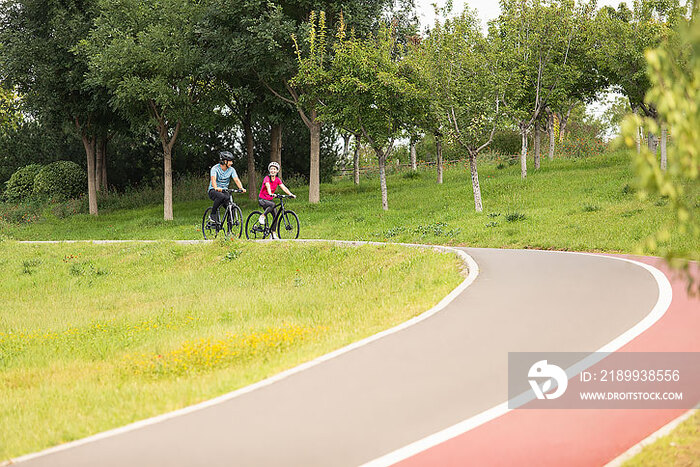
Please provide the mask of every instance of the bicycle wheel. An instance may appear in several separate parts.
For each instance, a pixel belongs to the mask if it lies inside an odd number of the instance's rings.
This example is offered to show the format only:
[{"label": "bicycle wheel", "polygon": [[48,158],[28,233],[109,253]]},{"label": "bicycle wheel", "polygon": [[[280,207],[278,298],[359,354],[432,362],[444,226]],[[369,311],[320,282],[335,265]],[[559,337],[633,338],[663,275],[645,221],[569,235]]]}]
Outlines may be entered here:
[{"label": "bicycle wheel", "polygon": [[202,220],[202,225],[201,229],[203,236],[205,240],[210,240],[215,238],[217,234],[217,230],[216,227],[209,219],[212,210],[211,206],[205,210]]},{"label": "bicycle wheel", "polygon": [[[222,230],[221,225],[217,225],[209,220],[210,215],[211,217],[212,208],[210,207],[206,209],[202,219],[202,232],[205,240],[211,240],[216,238],[220,230]],[[218,211],[219,211],[219,219],[222,219],[225,211],[221,206]]]},{"label": "bicycle wheel", "polygon": [[260,211],[254,211],[249,214],[246,220],[245,228],[246,238],[249,239],[263,239],[269,235],[269,227],[271,220],[271,216],[268,214],[266,217],[266,222],[263,226],[259,222],[259,218],[263,213]]},{"label": "bicycle wheel", "polygon": [[240,238],[242,235],[243,223],[242,216],[242,212],[240,208],[236,204],[228,209],[227,226],[227,236],[232,238],[233,237]]},{"label": "bicycle wheel", "polygon": [[292,210],[285,210],[278,220],[277,232],[280,239],[298,239],[300,227],[298,216]]}]

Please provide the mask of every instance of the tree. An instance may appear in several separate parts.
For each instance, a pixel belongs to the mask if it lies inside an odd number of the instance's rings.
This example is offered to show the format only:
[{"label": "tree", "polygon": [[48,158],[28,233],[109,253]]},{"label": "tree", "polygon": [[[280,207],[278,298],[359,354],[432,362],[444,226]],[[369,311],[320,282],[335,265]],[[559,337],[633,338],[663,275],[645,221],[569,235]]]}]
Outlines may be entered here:
[{"label": "tree", "polygon": [[[306,93],[314,94],[316,92],[298,83],[293,84],[292,79],[298,72],[292,36],[299,38],[297,45],[303,48],[312,43],[305,39],[309,33],[308,25],[312,23],[312,10],[324,12],[324,20],[331,24],[343,15],[347,25],[361,35],[376,29],[384,14],[391,9],[395,2],[391,0],[352,0],[344,2],[326,1],[311,3],[301,0],[287,0],[277,3],[268,3],[257,19],[255,24],[242,33],[249,36],[250,50],[256,53],[250,55],[250,59],[269,91],[282,100],[295,106],[302,120],[309,130],[310,135],[309,194],[309,202],[316,203],[320,201],[320,145],[322,126],[318,116],[318,104],[311,99],[302,97]],[[404,18],[410,12],[403,6],[412,5],[412,0],[400,0],[398,15]],[[305,54],[310,52],[304,49]]]},{"label": "tree", "polygon": [[[644,147],[636,159],[636,172],[642,195],[655,194],[668,197],[674,216],[671,225],[665,227],[648,240],[647,246],[650,251],[662,253],[673,265],[682,267],[688,273],[688,263],[682,258],[697,255],[697,251],[678,251],[665,245],[672,235],[686,234],[696,239],[700,237],[700,221],[697,202],[700,190],[700,91],[700,4],[695,1],[689,24],[679,26],[680,44],[666,40],[658,47],[645,52],[650,88],[644,99],[656,109],[656,115],[643,118],[637,115],[631,115],[623,122],[623,138],[629,148],[634,146],[638,127],[642,126],[652,132],[657,131],[659,126],[666,125],[674,137],[668,152],[668,170],[663,170],[657,162],[655,153]],[[688,276],[690,286],[700,292],[700,279]]]},{"label": "tree", "polygon": [[504,93],[510,79],[503,66],[503,53],[502,44],[496,35],[487,38],[482,35],[480,25],[475,12],[466,9],[458,18],[447,20],[443,26],[438,22],[419,46],[413,49],[415,58],[412,62],[416,68],[422,90],[430,96],[430,107],[438,123],[437,128],[443,128],[447,136],[461,146],[468,154],[474,198],[475,210],[479,212],[483,211],[477,166],[477,155],[491,143],[497,125]]},{"label": "tree", "polygon": [[5,133],[9,130],[15,129],[19,127],[23,120],[21,113],[19,110],[19,97],[14,91],[9,91],[0,85],[0,133]]},{"label": "tree", "polygon": [[[650,88],[650,84],[645,57],[645,50],[657,47],[664,41],[677,47],[680,38],[676,32],[677,26],[684,16],[685,7],[681,6],[678,0],[636,0],[631,11],[623,2],[616,10],[610,7],[605,7],[601,9],[597,19],[605,47],[602,61],[603,69],[614,89],[627,97],[633,111],[639,112],[646,117],[657,118],[656,106],[644,99]],[[648,148],[656,153],[656,137],[651,132],[648,136]],[[661,125],[662,138],[665,142],[666,129]],[[667,150],[663,144],[661,150],[664,155]]]},{"label": "tree", "polygon": [[313,92],[305,96],[322,104],[317,109],[319,119],[360,135],[371,146],[377,156],[380,170],[380,181],[383,210],[389,210],[386,177],[386,161],[393,148],[395,140],[410,119],[417,111],[417,90],[410,78],[411,68],[400,59],[404,49],[397,42],[394,28],[388,25],[383,26],[377,35],[371,35],[366,39],[357,38],[352,32],[348,35],[341,17],[330,61],[326,66],[324,60],[325,54],[322,49],[324,42],[323,21],[312,25],[309,40],[314,42],[310,55],[304,58],[298,50],[299,72],[292,82],[296,85],[304,85]]},{"label": "tree", "polygon": [[107,93],[103,87],[93,85],[89,82],[87,60],[75,50],[80,41],[85,39],[98,12],[97,1],[66,0],[61,2],[49,0],[9,0],[3,3],[3,13],[0,17],[0,41],[3,45],[3,52],[0,56],[0,67],[3,71],[2,79],[11,88],[15,87],[23,96],[23,103],[28,113],[48,121],[57,120],[64,125],[72,127],[72,131],[80,137],[86,154],[89,207],[90,214],[97,215],[95,156],[96,147],[104,144],[104,135],[114,117],[107,103]]},{"label": "tree", "polygon": [[202,30],[203,49],[206,56],[205,60],[216,78],[217,102],[235,117],[236,124],[242,128],[244,133],[244,146],[247,159],[248,195],[251,200],[257,200],[256,183],[255,157],[253,128],[258,121],[268,121],[272,127],[270,144],[271,154],[277,162],[281,162],[282,137],[281,115],[287,109],[280,105],[278,99],[271,97],[259,79],[258,67],[265,61],[259,58],[266,55],[263,41],[257,40],[250,30],[257,31],[260,25],[260,18],[265,15],[265,4],[258,0],[211,0],[207,9]]},{"label": "tree", "polygon": [[521,178],[527,177],[527,135],[547,105],[561,88],[572,84],[577,73],[576,68],[570,57],[573,44],[582,33],[582,27],[591,5],[582,4],[577,7],[573,0],[502,0],[502,13],[494,24],[495,32],[504,40],[504,49],[511,52],[506,61],[508,69],[514,70],[517,76],[514,80],[506,96],[506,111],[517,123],[521,136]]},{"label": "tree", "polygon": [[183,0],[165,0],[157,4],[143,0],[103,1],[101,15],[95,20],[95,28],[82,46],[90,60],[90,69],[92,81],[107,88],[112,92],[111,105],[118,110],[136,127],[151,125],[156,127],[163,151],[164,220],[173,220],[172,189],[172,159],[173,149],[183,125],[200,115],[202,106],[210,111],[205,105],[207,94],[212,88],[212,80],[203,62],[203,54],[198,42],[198,29],[203,13],[204,5]]}]

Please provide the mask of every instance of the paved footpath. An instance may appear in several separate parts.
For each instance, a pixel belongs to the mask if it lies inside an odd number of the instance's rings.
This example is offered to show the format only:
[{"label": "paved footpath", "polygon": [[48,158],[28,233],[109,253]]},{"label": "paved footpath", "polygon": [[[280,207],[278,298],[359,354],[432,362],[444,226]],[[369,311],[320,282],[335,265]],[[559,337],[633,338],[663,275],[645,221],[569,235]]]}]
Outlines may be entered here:
[{"label": "paved footpath", "polygon": [[[522,465],[553,466],[590,466],[603,465],[614,460],[631,447],[687,411],[670,409],[642,410],[609,410],[515,410],[407,459],[399,464],[403,467],[431,465],[450,466],[477,465],[502,466]],[[660,258],[623,256],[654,267],[663,272],[671,281],[673,300],[664,315],[646,331],[621,348],[621,352],[700,352],[700,340],[697,333],[700,328],[700,298],[688,296],[685,282],[677,277]],[[697,264],[692,264],[696,278],[700,269]]]},{"label": "paved footpath", "polygon": [[[416,324],[263,387],[186,414],[124,430],[26,459],[19,465],[36,466],[249,466],[351,466],[370,462],[495,407],[507,400],[507,352],[512,351],[589,351],[599,349],[642,321],[660,301],[659,285],[648,269],[610,257],[527,250],[465,249],[479,265],[479,277],[442,311]],[[513,411],[404,461],[413,465],[528,464],[526,459],[505,455],[512,449],[559,431],[557,423],[568,423],[573,414],[564,414],[542,434],[539,417],[531,411]],[[577,449],[601,452],[597,457],[586,457],[587,466],[609,460],[675,416],[671,413],[643,418],[648,427],[624,437],[609,436],[629,422],[627,416],[595,430],[600,432],[576,445]],[[588,442],[603,443],[606,438],[616,438],[602,452]],[[653,339],[644,350],[668,349]],[[572,464],[561,449],[557,464]],[[535,464],[541,465],[548,454],[540,452]],[[697,330],[700,323],[694,321],[685,328]],[[691,317],[680,316],[681,327]],[[677,322],[667,324],[677,333]]]}]

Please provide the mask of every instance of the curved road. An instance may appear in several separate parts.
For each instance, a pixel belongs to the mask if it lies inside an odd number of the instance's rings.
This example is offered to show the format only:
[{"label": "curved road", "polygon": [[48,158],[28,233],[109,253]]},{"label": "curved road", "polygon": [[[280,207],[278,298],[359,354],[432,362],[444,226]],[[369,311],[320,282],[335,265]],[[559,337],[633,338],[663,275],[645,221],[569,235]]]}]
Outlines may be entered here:
[{"label": "curved road", "polygon": [[555,351],[592,352],[604,346],[643,319],[657,303],[660,290],[651,272],[637,265],[608,257],[532,250],[469,249],[465,250],[478,263],[480,271],[475,281],[440,312],[423,321],[263,387],[199,410],[36,456],[25,457],[20,464],[30,466],[218,466],[245,465],[348,466],[366,463],[474,416],[507,401],[507,355],[509,351]]}]

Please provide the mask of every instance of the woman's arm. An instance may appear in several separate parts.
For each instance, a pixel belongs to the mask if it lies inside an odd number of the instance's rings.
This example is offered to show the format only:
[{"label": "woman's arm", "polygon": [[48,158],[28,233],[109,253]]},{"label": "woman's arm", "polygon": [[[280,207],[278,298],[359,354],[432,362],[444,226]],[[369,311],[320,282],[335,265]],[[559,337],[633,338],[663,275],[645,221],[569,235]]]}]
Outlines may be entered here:
[{"label": "woman's arm", "polygon": [[286,186],[282,183],[279,185],[282,189],[282,190],[292,197],[296,198],[296,196],[288,190]]}]

